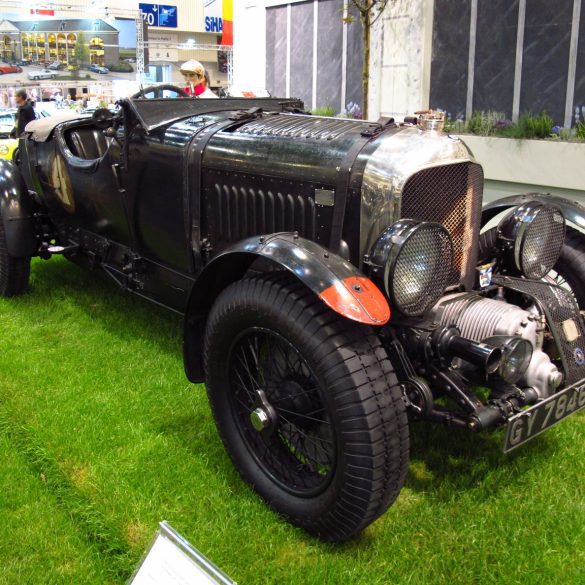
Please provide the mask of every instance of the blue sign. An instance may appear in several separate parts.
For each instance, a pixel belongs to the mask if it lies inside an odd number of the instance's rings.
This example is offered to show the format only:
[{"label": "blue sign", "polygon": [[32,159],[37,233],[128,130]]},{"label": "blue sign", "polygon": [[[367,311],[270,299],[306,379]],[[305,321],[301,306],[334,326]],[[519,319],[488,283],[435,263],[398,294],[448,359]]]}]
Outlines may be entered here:
[{"label": "blue sign", "polygon": [[223,22],[221,17],[217,17],[205,16],[205,32],[210,32],[221,33],[223,30]]},{"label": "blue sign", "polygon": [[170,28],[177,28],[177,7],[165,5],[147,4],[140,3],[139,8],[143,14],[143,20],[150,26]]}]

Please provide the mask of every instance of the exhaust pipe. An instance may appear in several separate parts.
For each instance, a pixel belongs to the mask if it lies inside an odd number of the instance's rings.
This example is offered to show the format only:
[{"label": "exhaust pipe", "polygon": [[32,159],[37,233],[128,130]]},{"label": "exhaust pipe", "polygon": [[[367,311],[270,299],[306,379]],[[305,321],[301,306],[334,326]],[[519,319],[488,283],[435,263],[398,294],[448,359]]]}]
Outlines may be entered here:
[{"label": "exhaust pipe", "polygon": [[462,337],[457,327],[452,325],[435,330],[431,339],[434,355],[442,361],[448,363],[455,357],[460,358],[477,366],[485,372],[486,376],[492,374],[497,371],[500,365],[503,355],[502,349],[480,342],[476,342]]}]

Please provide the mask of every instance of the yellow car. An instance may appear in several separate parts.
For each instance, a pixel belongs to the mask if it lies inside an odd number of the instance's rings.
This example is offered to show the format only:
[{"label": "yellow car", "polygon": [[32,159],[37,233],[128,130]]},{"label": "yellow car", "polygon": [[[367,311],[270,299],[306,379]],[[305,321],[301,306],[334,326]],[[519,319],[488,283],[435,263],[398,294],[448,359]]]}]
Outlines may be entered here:
[{"label": "yellow car", "polygon": [[4,129],[0,129],[0,157],[5,159],[12,160],[14,152],[17,147],[18,143],[17,139],[10,138],[9,133],[4,131]]},{"label": "yellow car", "polygon": [[16,110],[15,108],[9,108],[0,110],[0,158],[12,160],[13,154],[19,141],[10,137],[10,133],[14,126]]},{"label": "yellow car", "polygon": [[[14,127],[17,108],[7,108],[5,109],[0,109],[0,158],[11,160],[18,145],[18,140],[10,137],[10,133]],[[50,115],[49,112],[35,108],[35,114],[37,118],[45,117]]]}]

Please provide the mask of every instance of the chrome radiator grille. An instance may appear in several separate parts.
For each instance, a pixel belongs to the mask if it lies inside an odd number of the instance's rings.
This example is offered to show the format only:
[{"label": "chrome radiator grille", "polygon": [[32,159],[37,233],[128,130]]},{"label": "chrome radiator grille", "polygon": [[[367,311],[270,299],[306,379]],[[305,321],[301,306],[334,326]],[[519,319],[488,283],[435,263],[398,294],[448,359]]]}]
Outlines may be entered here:
[{"label": "chrome radiator grille", "polygon": [[473,285],[474,273],[477,256],[477,245],[481,219],[481,204],[483,184],[483,173],[481,165],[466,162],[424,169],[413,176],[406,182],[403,190],[400,217],[441,223],[448,230],[453,241],[454,252],[453,263],[453,273],[448,284],[464,283],[469,290]]}]

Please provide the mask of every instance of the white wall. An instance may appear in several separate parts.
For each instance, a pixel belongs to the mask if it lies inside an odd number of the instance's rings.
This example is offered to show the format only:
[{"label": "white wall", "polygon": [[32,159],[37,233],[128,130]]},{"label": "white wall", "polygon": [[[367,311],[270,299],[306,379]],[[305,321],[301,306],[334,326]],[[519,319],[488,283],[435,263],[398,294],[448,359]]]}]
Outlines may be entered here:
[{"label": "white wall", "polygon": [[[384,14],[374,25],[371,37],[369,117],[376,120],[380,115],[392,116],[399,120],[417,110],[428,108],[429,96],[433,12],[434,0],[395,0],[387,6]],[[266,87],[266,21],[265,10],[267,6],[291,4],[302,0],[234,0],[234,83],[238,86],[250,88]]]},{"label": "white wall", "polygon": [[374,24],[371,36],[369,112],[370,119],[377,119],[380,115],[393,117],[400,121],[407,115],[412,115],[414,111],[429,108],[431,52],[434,0],[396,0],[389,3],[382,17]]},{"label": "white wall", "polygon": [[266,62],[266,21],[265,10],[268,0],[234,0],[234,85],[246,89],[256,89],[265,88]]}]

